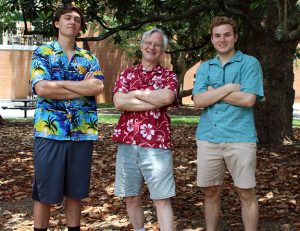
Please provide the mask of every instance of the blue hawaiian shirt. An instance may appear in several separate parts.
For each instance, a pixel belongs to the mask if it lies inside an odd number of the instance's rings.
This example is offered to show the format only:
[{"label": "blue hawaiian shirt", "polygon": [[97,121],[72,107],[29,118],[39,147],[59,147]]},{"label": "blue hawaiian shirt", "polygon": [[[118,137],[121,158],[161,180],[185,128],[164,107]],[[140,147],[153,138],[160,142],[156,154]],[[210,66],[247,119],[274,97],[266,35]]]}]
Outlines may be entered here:
[{"label": "blue hawaiian shirt", "polygon": [[[256,142],[257,138],[252,107],[243,107],[232,105],[223,101],[220,101],[203,109],[196,133],[196,139],[217,143],[222,142]],[[217,88],[229,83],[240,83],[240,91],[247,93],[255,94],[258,100],[262,99],[264,95],[263,88],[263,76],[261,66],[258,60],[252,56],[246,55],[239,51],[229,60],[223,67],[218,57],[215,58],[201,64],[197,71],[193,94],[200,93],[206,91],[208,86],[212,86],[213,88]]]},{"label": "blue hawaiian shirt", "polygon": [[[84,96],[79,98],[67,100],[58,100],[46,98],[38,96],[34,119],[34,137],[42,137],[57,140],[70,140],[74,141],[93,140],[98,140],[98,122],[96,106],[96,100],[94,96]],[[87,72],[94,72],[94,78],[102,80],[104,79],[98,60],[92,53],[81,48],[75,47],[75,53],[70,62],[57,41],[53,41],[52,43],[38,47],[34,52],[32,57],[31,72],[31,79],[33,92],[35,93],[34,87],[37,82],[44,80],[68,80],[79,81],[83,80]]]}]

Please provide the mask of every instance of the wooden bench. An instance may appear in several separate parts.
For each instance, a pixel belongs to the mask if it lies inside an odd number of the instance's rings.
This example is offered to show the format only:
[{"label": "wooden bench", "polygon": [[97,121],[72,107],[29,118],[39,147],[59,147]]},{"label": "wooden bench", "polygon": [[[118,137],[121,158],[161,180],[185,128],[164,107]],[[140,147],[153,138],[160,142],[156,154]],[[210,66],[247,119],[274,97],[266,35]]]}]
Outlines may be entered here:
[{"label": "wooden bench", "polygon": [[34,107],[36,106],[30,105],[26,106],[2,106],[2,109],[5,109],[3,110],[8,109],[13,110],[15,109],[24,110],[24,118],[27,118],[27,110],[31,110],[36,108]]}]

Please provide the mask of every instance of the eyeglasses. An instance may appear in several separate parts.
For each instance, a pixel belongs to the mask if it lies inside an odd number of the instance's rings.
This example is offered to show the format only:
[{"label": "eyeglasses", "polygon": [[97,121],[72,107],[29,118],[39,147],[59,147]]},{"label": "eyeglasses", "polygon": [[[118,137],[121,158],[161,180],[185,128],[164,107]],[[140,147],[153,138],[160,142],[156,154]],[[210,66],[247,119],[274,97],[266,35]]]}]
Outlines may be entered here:
[{"label": "eyeglasses", "polygon": [[162,48],[162,45],[151,41],[143,41],[143,44],[147,45],[148,47],[152,46],[156,49],[158,49]]}]

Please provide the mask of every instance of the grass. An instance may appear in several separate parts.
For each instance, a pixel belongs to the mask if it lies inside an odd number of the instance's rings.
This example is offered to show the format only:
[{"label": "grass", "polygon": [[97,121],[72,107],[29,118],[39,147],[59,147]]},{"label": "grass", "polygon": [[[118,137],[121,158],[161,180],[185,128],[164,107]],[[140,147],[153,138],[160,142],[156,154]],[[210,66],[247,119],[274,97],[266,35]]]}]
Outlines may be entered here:
[{"label": "grass", "polygon": [[[172,124],[198,124],[199,118],[198,116],[171,116],[171,120]],[[102,114],[98,116],[99,122],[100,123],[111,124],[115,124],[118,122],[119,116],[120,115],[108,115]],[[33,118],[17,118],[13,119],[6,119],[7,121],[12,122],[33,122]],[[300,119],[294,119],[293,122],[293,127],[300,127]]]},{"label": "grass", "polygon": [[101,123],[110,124],[116,124],[118,122],[120,115],[110,115],[100,114],[102,115],[98,115],[98,120],[101,125]]},{"label": "grass", "polygon": [[[197,124],[199,120],[199,117],[197,116],[171,116],[171,122],[174,124]],[[99,122],[102,123],[116,124],[118,122],[119,116],[120,115],[107,115],[103,114],[98,116]]]},{"label": "grass", "polygon": [[97,108],[114,108],[114,107],[113,103],[98,103],[97,106]]},{"label": "grass", "polygon": [[300,127],[300,119],[294,119],[293,122],[293,127]]},{"label": "grass", "polygon": [[[171,116],[171,120],[172,124],[198,124],[199,120],[199,117],[197,116]],[[102,123],[115,124],[118,122],[119,116],[120,115],[107,115],[103,114],[98,116],[99,122]],[[300,120],[298,119],[294,119],[293,122],[293,127],[300,127]]]}]

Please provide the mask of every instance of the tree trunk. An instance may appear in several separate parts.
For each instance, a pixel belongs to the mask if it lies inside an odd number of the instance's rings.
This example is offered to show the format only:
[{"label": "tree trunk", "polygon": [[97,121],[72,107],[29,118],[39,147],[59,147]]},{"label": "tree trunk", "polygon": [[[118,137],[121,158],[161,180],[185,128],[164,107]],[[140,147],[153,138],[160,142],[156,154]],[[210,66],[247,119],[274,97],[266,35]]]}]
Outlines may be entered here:
[{"label": "tree trunk", "polygon": [[[178,52],[174,53],[171,53],[171,62],[173,66],[173,70],[177,75],[177,79],[179,83],[178,87],[178,91],[179,93],[183,90],[184,76],[186,72],[188,69],[187,65],[185,63],[185,57],[186,53],[184,52]],[[178,99],[180,105],[182,105],[182,94],[179,94]]]},{"label": "tree trunk", "polygon": [[270,46],[262,48],[262,53],[268,54],[263,60],[262,57],[258,57],[261,61],[263,68],[264,76],[265,100],[262,104],[258,104],[255,108],[255,115],[259,138],[260,142],[265,143],[273,143],[278,144],[287,141],[293,140],[293,132],[292,128],[293,114],[293,106],[295,94],[293,87],[294,78],[293,69],[293,54],[297,45],[292,46],[287,44],[278,45],[273,47]]},{"label": "tree trunk", "polygon": [[255,119],[259,142],[263,143],[280,144],[286,141],[290,141],[294,140],[292,125],[293,117],[293,106],[295,94],[293,87],[294,78],[293,67],[294,55],[298,43],[297,41],[281,43],[275,41],[275,30],[278,21],[276,9],[269,9],[268,19],[265,21],[266,25],[265,28],[269,28],[262,33],[250,33],[246,43],[247,44],[246,53],[254,56],[259,59],[263,69],[264,81],[265,101],[261,103],[257,103],[255,107]]}]

